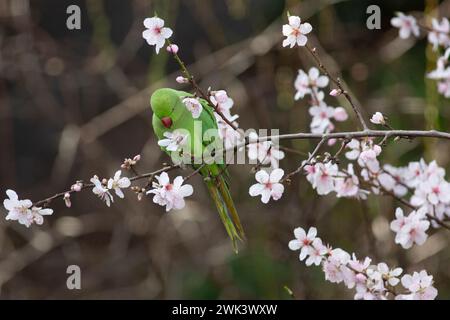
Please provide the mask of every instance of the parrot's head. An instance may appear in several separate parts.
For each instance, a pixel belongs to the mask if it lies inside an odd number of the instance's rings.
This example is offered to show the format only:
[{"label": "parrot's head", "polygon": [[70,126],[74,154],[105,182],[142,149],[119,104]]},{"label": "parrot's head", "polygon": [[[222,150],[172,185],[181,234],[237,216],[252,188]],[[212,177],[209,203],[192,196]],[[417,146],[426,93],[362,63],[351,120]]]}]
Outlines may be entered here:
[{"label": "parrot's head", "polygon": [[168,88],[162,88],[156,90],[152,95],[150,101],[151,106],[152,110],[156,116],[161,122],[165,128],[169,128],[172,126],[173,122],[172,116],[174,112],[176,107],[180,102],[180,96],[178,91]]}]

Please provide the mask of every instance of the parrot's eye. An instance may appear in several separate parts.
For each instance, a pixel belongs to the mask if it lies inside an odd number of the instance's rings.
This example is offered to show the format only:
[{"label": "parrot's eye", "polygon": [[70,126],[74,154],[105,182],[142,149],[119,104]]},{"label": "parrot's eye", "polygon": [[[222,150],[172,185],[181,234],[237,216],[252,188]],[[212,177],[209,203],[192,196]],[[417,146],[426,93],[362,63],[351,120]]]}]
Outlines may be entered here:
[{"label": "parrot's eye", "polygon": [[172,126],[172,119],[169,117],[163,117],[161,120],[161,121],[164,126],[164,127],[169,128]]}]

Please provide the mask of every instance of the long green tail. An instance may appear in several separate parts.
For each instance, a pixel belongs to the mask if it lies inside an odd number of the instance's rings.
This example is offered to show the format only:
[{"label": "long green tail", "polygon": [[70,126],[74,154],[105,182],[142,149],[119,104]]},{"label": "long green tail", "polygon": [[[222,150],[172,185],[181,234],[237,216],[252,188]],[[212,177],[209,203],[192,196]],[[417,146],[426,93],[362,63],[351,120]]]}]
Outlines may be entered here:
[{"label": "long green tail", "polygon": [[229,189],[220,169],[217,165],[211,165],[200,170],[200,172],[204,178],[209,192],[217,208],[220,217],[231,240],[235,252],[238,252],[237,241],[238,240],[244,241],[245,237],[244,231],[232,199]]}]

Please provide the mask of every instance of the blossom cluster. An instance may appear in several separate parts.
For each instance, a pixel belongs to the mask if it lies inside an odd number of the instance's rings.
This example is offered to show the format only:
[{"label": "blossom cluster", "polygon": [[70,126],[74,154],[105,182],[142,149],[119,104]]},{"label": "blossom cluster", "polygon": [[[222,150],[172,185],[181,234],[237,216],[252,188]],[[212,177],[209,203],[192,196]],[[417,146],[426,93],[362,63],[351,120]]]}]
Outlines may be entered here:
[{"label": "blossom cluster", "polygon": [[[310,128],[312,133],[321,133],[332,132],[335,126],[332,120],[339,121],[347,121],[348,115],[345,109],[341,107],[333,107],[328,105],[324,100],[325,95],[322,89],[328,86],[329,82],[329,78],[325,75],[320,75],[319,70],[315,67],[311,67],[308,72],[300,69],[294,83],[296,91],[295,96],[295,100],[303,99],[306,95],[310,95],[310,105],[309,112],[312,117]],[[283,35],[287,37],[283,42],[283,46],[290,46],[291,48],[296,44],[299,46],[305,46],[307,42],[306,34],[312,32],[312,26],[308,23],[301,23],[301,19],[297,16],[288,16],[289,23],[283,26],[282,30]],[[334,89],[329,93],[333,96],[337,96],[342,93],[338,89]],[[329,143],[332,144],[334,141],[330,139]]]},{"label": "blossom cluster", "polygon": [[[432,18],[430,27],[423,27],[424,31],[426,29],[428,42],[432,45],[434,52],[442,49],[446,52],[437,59],[437,68],[431,72],[427,74],[427,77],[437,81],[438,92],[447,98],[450,98],[450,68],[449,64],[450,48],[450,23],[448,18],[444,17],[440,19]],[[415,17],[399,12],[396,17],[391,19],[391,24],[395,27],[399,28],[399,34],[400,38],[405,39],[411,36],[419,37],[420,33],[420,25]]]},{"label": "blossom cluster", "polygon": [[345,109],[341,107],[333,107],[328,105],[324,100],[325,94],[320,89],[327,87],[329,83],[329,77],[320,74],[319,70],[315,67],[311,67],[308,73],[300,69],[294,84],[295,90],[296,88],[295,100],[303,98],[307,95],[311,95],[309,101],[310,105],[309,112],[312,117],[312,120],[310,124],[311,133],[321,133],[332,132],[335,127],[333,120],[341,122],[347,120],[348,115]]},{"label": "blossom cluster", "polygon": [[[210,100],[214,106],[216,111],[213,116],[215,116],[219,134],[219,137],[223,140],[224,146],[227,149],[231,148],[235,146],[242,141],[242,137],[240,132],[236,129],[239,125],[236,120],[240,117],[237,115],[231,115],[231,108],[233,107],[234,103],[233,99],[229,97],[225,90],[219,90],[217,91],[210,91]],[[224,117],[233,124],[235,128],[229,125],[222,117]]]},{"label": "blossom cluster", "polygon": [[6,192],[8,198],[3,201],[4,207],[8,212],[5,220],[10,220],[17,221],[21,224],[27,227],[34,223],[41,225],[44,220],[43,216],[52,214],[53,210],[49,208],[44,208],[33,206],[32,201],[28,199],[22,200],[19,199],[17,194],[15,191],[8,189]]},{"label": "blossom cluster", "polygon": [[385,300],[389,299],[404,300],[434,300],[438,294],[437,290],[433,285],[433,277],[424,270],[411,274],[403,274],[403,268],[391,268],[385,263],[372,264],[372,259],[368,257],[359,260],[354,253],[352,255],[341,248],[333,248],[329,245],[325,245],[317,235],[317,229],[312,227],[306,232],[303,228],[299,227],[294,230],[295,239],[290,241],[288,246],[292,251],[300,250],[299,257],[300,261],[305,261],[306,266],[316,265],[321,267],[327,281],[338,284],[342,283],[349,289],[355,289],[354,299],[375,300]]},{"label": "blossom cluster", "polygon": [[121,177],[122,172],[119,169],[112,178],[100,180],[96,174],[90,180],[94,186],[92,190],[93,193],[98,196],[101,200],[105,202],[108,208],[114,200],[113,196],[110,191],[114,191],[116,195],[120,198],[124,198],[124,194],[122,190],[130,187],[131,183],[130,179],[126,177]]},{"label": "blossom cluster", "polygon": [[162,206],[166,206],[166,211],[170,211],[172,209],[180,209],[184,208],[185,204],[184,198],[189,196],[193,194],[193,187],[188,184],[183,185],[184,180],[181,176],[177,176],[171,184],[171,182],[167,172],[162,172],[161,175],[155,177],[157,181],[152,182],[152,189],[146,192],[149,194],[153,194],[153,202]]},{"label": "blossom cluster", "polygon": [[[337,197],[349,197],[361,199],[366,199],[368,194],[388,194],[398,198],[410,197],[406,202],[415,209],[407,217],[403,217],[403,210],[397,207],[396,218],[391,224],[391,228],[396,234],[395,241],[406,249],[411,247],[414,243],[420,245],[424,243],[428,236],[426,232],[430,226],[439,227],[439,221],[443,222],[450,218],[450,183],[445,180],[445,170],[437,165],[435,160],[428,164],[422,159],[416,162],[410,162],[406,167],[397,167],[387,164],[382,166],[377,158],[382,150],[380,146],[374,143],[372,139],[365,139],[361,141],[353,139],[346,146],[348,151],[344,154],[348,160],[355,161],[349,163],[346,169],[339,169],[338,165],[332,161],[311,163],[304,166],[306,177],[318,194],[323,195],[335,192]],[[355,163],[358,168],[354,169]]]}]

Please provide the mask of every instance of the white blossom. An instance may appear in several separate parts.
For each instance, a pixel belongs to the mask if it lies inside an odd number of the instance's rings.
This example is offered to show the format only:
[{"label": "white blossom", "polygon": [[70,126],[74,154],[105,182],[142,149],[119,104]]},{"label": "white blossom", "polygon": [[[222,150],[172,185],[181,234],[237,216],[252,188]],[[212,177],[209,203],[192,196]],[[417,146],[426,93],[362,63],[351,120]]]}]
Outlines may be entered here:
[{"label": "white blossom", "polygon": [[188,139],[189,135],[187,131],[183,130],[176,130],[172,132],[167,131],[163,133],[163,136],[167,138],[163,139],[162,139],[158,141],[158,145],[162,147],[165,147],[167,151],[169,151],[173,152],[178,151],[181,147],[185,145]]},{"label": "white blossom", "polygon": [[411,248],[414,243],[421,245],[425,242],[428,237],[426,232],[430,226],[430,222],[426,218],[425,214],[427,209],[423,208],[416,211],[412,211],[409,215],[405,217],[401,208],[397,208],[395,213],[396,219],[391,222],[390,227],[392,231],[396,232],[395,242],[400,245],[405,249]]},{"label": "white blossom", "polygon": [[188,111],[191,112],[193,118],[195,119],[199,118],[203,108],[200,102],[195,98],[184,98],[183,101]]},{"label": "white blossom", "polygon": [[445,48],[450,46],[450,23],[447,18],[443,17],[440,23],[438,19],[432,18],[432,30],[428,34],[428,40],[433,46],[433,50],[437,50],[440,45]]},{"label": "white blossom", "polygon": [[438,292],[433,286],[433,276],[427,274],[426,270],[423,270],[419,272],[414,272],[412,276],[408,274],[403,276],[401,280],[402,285],[412,293],[407,299],[416,300],[434,300],[436,297]]},{"label": "white blossom", "polygon": [[6,215],[6,220],[17,220],[21,224],[26,225],[24,226],[29,227],[33,221],[33,216],[31,210],[32,204],[31,200],[27,199],[23,200],[19,200],[18,196],[16,192],[10,189],[9,188],[6,192],[8,199],[5,199],[3,203],[4,207],[8,212],[7,217]]},{"label": "white blossom", "polygon": [[283,47],[290,46],[290,48],[294,47],[296,43],[299,46],[305,46],[308,40],[306,35],[312,31],[312,26],[308,23],[301,23],[300,17],[296,16],[289,16],[288,21],[289,19],[289,24],[285,24],[282,28],[282,32],[286,39],[282,42]]},{"label": "white blossom", "polygon": [[270,141],[254,142],[251,141],[258,141],[258,135],[254,132],[249,133],[249,140],[250,142],[247,147],[248,149],[248,156],[250,160],[257,160],[260,164],[265,165],[270,164],[271,168],[275,169],[279,167],[279,161],[283,159],[285,155],[283,151],[279,150],[279,148]]},{"label": "white blossom", "polygon": [[298,74],[294,83],[294,86],[297,91],[294,98],[296,100],[303,98],[306,94],[310,94],[313,89],[316,94],[319,88],[323,88],[327,86],[329,82],[329,78],[324,75],[320,75],[319,70],[315,67],[311,67],[307,75],[302,69],[298,70]]},{"label": "white blossom", "polygon": [[301,262],[310,254],[311,246],[313,242],[316,238],[317,233],[317,229],[314,227],[309,228],[307,234],[304,229],[299,227],[294,230],[294,235],[296,239],[290,241],[288,246],[290,250],[297,251],[295,250],[300,250],[299,258]]},{"label": "white blossom", "polygon": [[131,185],[131,181],[126,177],[121,177],[121,173],[123,173],[119,170],[115,173],[114,177],[109,179],[107,187],[111,190],[114,190],[116,194],[119,198],[124,198],[124,195],[122,190],[121,189],[127,188]]},{"label": "white blossom", "polygon": [[173,32],[170,28],[164,26],[164,20],[160,18],[157,17],[147,18],[144,21],[145,29],[142,34],[143,37],[147,42],[150,46],[155,46],[156,53],[158,54],[160,49],[164,46],[166,39],[170,38]]},{"label": "white blossom", "polygon": [[260,195],[262,203],[268,203],[271,197],[272,199],[277,200],[281,198],[284,191],[284,186],[280,181],[284,174],[283,170],[279,168],[273,170],[270,174],[263,170],[258,171],[255,176],[257,183],[251,186],[249,190],[250,196],[254,197]]},{"label": "white blossom", "polygon": [[102,184],[103,183],[99,180],[98,176],[95,175],[94,177],[89,180],[94,184],[92,191],[95,195],[96,195],[103,201],[105,202],[108,207],[110,206],[113,201],[113,197],[106,186]]},{"label": "white blossom", "polygon": [[385,123],[385,119],[382,113],[380,112],[375,112],[377,113],[373,114],[370,120],[372,123],[377,124],[384,125]]},{"label": "white blossom", "polygon": [[404,39],[409,38],[412,33],[415,37],[419,37],[419,27],[416,20],[413,16],[402,14],[404,13],[398,12],[396,17],[395,17],[391,19],[391,23],[394,27],[399,28],[399,34],[400,38]]}]

